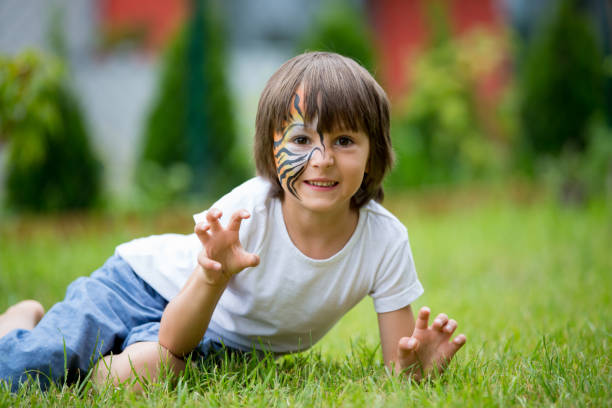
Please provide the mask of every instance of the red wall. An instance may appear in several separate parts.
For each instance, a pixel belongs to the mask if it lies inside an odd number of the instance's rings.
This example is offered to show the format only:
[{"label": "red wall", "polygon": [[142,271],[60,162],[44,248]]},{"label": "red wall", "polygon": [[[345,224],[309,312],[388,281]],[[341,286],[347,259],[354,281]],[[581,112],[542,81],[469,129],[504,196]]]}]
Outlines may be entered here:
[{"label": "red wall", "polygon": [[[411,63],[426,45],[428,37],[427,14],[427,7],[426,2],[434,0],[370,0],[368,4],[375,31],[377,45],[381,59],[381,79],[391,98],[395,99],[406,92],[409,88]],[[503,23],[496,0],[442,0],[447,4],[452,31],[456,34],[462,34],[474,28],[484,26],[493,30],[500,30]]]},{"label": "red wall", "polygon": [[186,0],[100,0],[99,4],[103,30],[107,32],[115,30],[129,30],[133,28],[143,28],[145,32],[144,45],[150,50],[160,50],[179,25],[186,13]]}]

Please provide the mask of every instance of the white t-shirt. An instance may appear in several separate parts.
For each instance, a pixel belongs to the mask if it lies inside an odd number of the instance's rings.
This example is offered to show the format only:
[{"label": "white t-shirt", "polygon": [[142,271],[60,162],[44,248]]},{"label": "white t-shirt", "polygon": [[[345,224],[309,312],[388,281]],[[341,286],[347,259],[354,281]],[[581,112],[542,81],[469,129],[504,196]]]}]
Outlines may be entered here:
[{"label": "white t-shirt", "polygon": [[[372,200],[360,209],[358,224],[352,236],[341,250],[328,259],[320,260],[307,257],[293,244],[285,227],[280,199],[269,197],[269,182],[261,178],[254,178],[235,188],[212,206],[223,210],[222,225],[226,225],[233,212],[240,209],[249,210],[251,218],[243,221],[239,235],[241,243],[246,251],[260,255],[260,265],[242,271],[231,279],[213,314],[207,334],[221,339],[226,345],[243,349],[264,348],[279,353],[298,351],[308,348],[321,338],[338,320],[364,297],[369,294],[373,299],[375,310],[379,313],[394,311],[410,304],[424,292],[416,274],[406,229],[396,218],[379,204]],[[138,239],[118,246],[116,251],[134,270],[143,279],[168,300],[176,296],[195,267],[201,244],[195,235],[166,234]],[[196,222],[203,221],[206,211],[193,216]]]}]

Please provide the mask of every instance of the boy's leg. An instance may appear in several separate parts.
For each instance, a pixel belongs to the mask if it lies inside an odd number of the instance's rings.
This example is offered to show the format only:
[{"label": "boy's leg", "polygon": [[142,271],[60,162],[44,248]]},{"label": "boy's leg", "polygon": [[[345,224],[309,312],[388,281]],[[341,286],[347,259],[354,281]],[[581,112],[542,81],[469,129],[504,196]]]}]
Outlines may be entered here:
[{"label": "boy's leg", "polygon": [[112,381],[113,385],[118,385],[128,381],[133,381],[132,389],[139,392],[142,391],[142,380],[147,382],[157,380],[161,374],[166,370],[176,375],[180,374],[185,368],[185,364],[184,360],[177,358],[157,342],[139,342],[130,345],[120,353],[115,355],[109,355],[99,360],[94,370],[92,379],[97,385],[102,386],[108,381]]},{"label": "boy's leg", "polygon": [[0,381],[10,382],[13,391],[17,391],[20,383],[26,381],[30,376],[38,378],[44,389],[51,382],[60,382],[64,380],[71,383],[86,376],[87,372],[100,357],[111,352],[119,352],[123,342],[131,328],[150,321],[159,321],[167,302],[134,274],[131,268],[120,257],[111,257],[104,266],[87,278],[80,278],[69,286],[64,301],[54,305],[32,330],[14,330],[0,339]]},{"label": "boy's leg", "polygon": [[38,302],[34,300],[24,300],[8,308],[0,317],[0,338],[12,331],[16,329],[21,329],[30,330],[34,328],[42,318],[45,312],[43,306]]}]

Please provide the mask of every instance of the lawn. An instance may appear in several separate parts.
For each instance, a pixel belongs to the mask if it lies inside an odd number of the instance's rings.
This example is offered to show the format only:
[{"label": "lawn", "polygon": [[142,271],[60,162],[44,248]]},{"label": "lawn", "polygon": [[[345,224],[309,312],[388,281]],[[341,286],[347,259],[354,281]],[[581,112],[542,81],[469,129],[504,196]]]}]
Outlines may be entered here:
[{"label": "lawn", "polygon": [[[218,366],[192,368],[174,383],[170,379],[150,386],[146,395],[137,396],[122,388],[97,390],[86,382],[77,387],[57,387],[44,394],[32,388],[15,396],[0,390],[0,406],[32,405],[111,406],[115,405],[310,406],[326,405],[367,406],[509,405],[612,406],[611,344],[612,340],[612,205],[599,203],[580,207],[560,206],[532,189],[500,188],[465,188],[452,192],[431,192],[390,197],[385,204],[407,225],[419,276],[426,291],[413,307],[429,305],[434,313],[444,311],[459,321],[459,331],[466,334],[469,341],[444,376],[419,385],[388,376],[382,366],[376,322],[371,300],[365,299],[336,325],[312,351],[274,361],[228,361]],[[47,308],[62,298],[66,285],[76,277],[91,272],[110,255],[118,243],[143,235],[165,232],[188,232],[193,228],[190,213],[197,209],[177,209],[154,215],[91,215],[2,219],[0,226],[0,308],[24,298],[38,298]]]}]

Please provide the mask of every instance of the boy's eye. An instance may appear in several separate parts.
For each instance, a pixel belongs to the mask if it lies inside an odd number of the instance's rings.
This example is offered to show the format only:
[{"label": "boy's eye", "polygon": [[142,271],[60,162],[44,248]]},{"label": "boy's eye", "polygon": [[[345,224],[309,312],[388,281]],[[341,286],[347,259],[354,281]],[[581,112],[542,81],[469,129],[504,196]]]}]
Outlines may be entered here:
[{"label": "boy's eye", "polygon": [[336,142],[338,145],[345,146],[351,145],[353,142],[353,141],[350,137],[346,136],[342,136],[338,138]]},{"label": "boy's eye", "polygon": [[292,139],[292,141],[293,143],[298,144],[309,144],[309,138],[306,136],[297,136]]}]

